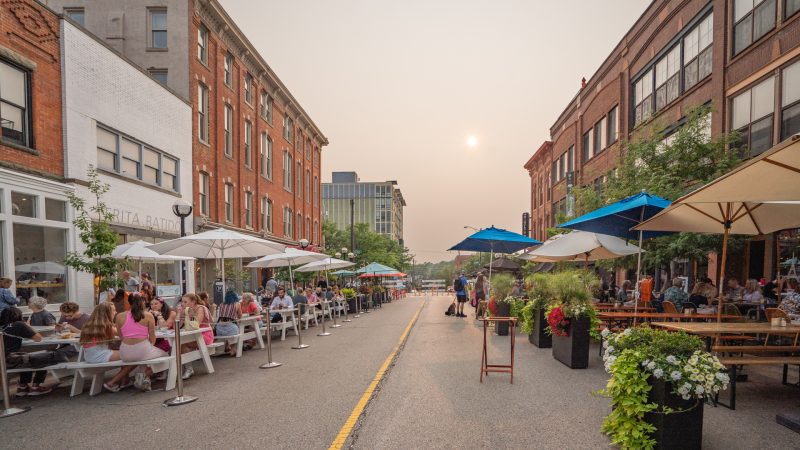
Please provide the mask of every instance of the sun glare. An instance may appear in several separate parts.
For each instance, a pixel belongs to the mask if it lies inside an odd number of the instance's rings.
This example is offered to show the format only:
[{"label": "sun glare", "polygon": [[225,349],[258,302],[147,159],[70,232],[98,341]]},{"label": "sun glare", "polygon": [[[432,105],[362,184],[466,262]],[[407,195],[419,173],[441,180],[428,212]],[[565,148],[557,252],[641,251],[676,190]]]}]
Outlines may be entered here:
[{"label": "sun glare", "polygon": [[477,137],[473,136],[469,136],[467,139],[467,145],[470,147],[476,147],[478,143]]}]

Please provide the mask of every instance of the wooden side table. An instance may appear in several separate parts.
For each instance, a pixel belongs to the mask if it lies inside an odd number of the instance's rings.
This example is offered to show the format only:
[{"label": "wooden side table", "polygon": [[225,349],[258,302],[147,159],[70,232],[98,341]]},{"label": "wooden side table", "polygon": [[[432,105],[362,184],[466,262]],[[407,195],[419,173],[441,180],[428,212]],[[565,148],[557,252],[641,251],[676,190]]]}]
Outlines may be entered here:
[{"label": "wooden side table", "polygon": [[[482,362],[480,380],[481,384],[485,373],[487,377],[490,372],[510,373],[510,380],[513,385],[514,352],[515,348],[515,328],[517,321],[517,317],[487,317],[479,319],[483,322],[483,339]],[[510,344],[510,365],[489,364],[487,353],[487,334],[488,326],[490,322],[495,324],[499,322],[508,322],[509,326]]]}]

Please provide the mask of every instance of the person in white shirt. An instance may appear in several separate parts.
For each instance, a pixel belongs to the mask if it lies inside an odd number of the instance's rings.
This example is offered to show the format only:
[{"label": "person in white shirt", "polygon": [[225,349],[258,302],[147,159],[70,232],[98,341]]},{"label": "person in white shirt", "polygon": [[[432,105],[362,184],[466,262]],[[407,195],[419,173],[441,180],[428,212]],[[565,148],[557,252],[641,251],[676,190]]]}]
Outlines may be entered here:
[{"label": "person in white shirt", "polygon": [[[294,305],[292,298],[288,295],[283,287],[279,287],[276,296],[274,297],[270,307],[271,310],[292,309]],[[283,319],[280,313],[274,312],[271,316],[271,322],[279,322]]]}]

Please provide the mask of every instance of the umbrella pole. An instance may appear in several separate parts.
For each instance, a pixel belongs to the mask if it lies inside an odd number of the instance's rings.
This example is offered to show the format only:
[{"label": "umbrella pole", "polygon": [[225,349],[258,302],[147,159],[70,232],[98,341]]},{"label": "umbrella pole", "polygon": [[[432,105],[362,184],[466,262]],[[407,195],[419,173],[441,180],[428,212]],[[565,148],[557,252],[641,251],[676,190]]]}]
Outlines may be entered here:
[{"label": "umbrella pole", "polygon": [[718,285],[719,292],[717,314],[717,322],[720,323],[724,301],[723,284],[725,278],[725,274],[727,255],[727,249],[730,225],[726,219],[724,232],[723,236],[722,253],[720,265],[720,273]]},{"label": "umbrella pole", "polygon": [[493,252],[493,245],[491,245],[490,247],[490,251],[489,272],[489,286],[487,290],[487,297],[491,300],[492,278],[492,274]]},{"label": "umbrella pole", "polygon": [[636,285],[634,295],[634,303],[635,301],[634,310],[634,318],[633,323],[635,327],[637,320],[636,315],[638,312],[638,308],[639,300],[638,296],[639,292],[639,287],[641,271],[642,257],[643,231],[639,229],[639,248],[637,254],[637,264]]},{"label": "umbrella pole", "polygon": [[225,268],[224,247],[221,250],[221,266],[222,292],[223,290],[222,294],[223,302],[226,292]]}]

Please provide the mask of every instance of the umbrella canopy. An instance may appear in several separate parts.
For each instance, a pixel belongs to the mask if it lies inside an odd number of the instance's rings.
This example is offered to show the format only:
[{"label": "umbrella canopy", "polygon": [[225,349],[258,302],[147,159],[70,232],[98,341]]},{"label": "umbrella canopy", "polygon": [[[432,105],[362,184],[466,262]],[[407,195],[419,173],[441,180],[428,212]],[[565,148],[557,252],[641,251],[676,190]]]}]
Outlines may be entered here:
[{"label": "umbrella canopy", "polygon": [[386,272],[382,273],[365,273],[359,276],[359,278],[380,278],[405,277],[407,274],[400,272]]},{"label": "umbrella canopy", "polygon": [[342,276],[347,277],[356,275],[356,272],[352,271],[344,270],[338,270],[340,271],[332,272],[331,275],[338,276]]},{"label": "umbrella canopy", "polygon": [[[352,262],[330,257],[326,257],[325,259],[309,263],[295,270],[299,272],[313,272],[324,271],[343,268],[352,266],[355,264]],[[338,271],[341,272],[345,272],[348,274],[353,274],[353,272],[347,271]],[[339,273],[334,271],[333,275],[337,275]]]},{"label": "umbrella canopy", "polygon": [[117,258],[128,258],[136,260],[178,261],[185,260],[191,260],[195,258],[186,256],[162,255],[148,248],[153,244],[141,240],[140,240],[119,245],[115,248],[111,256]]},{"label": "umbrella canopy", "polygon": [[283,267],[318,262],[329,259],[328,255],[292,248],[286,248],[285,252],[264,256],[250,263],[245,267],[254,268],[270,268]]},{"label": "umbrella canopy", "polygon": [[362,268],[356,270],[356,273],[362,274],[364,273],[377,274],[398,273],[398,270],[382,264],[373,262]]},{"label": "umbrella canopy", "polygon": [[528,253],[528,258],[540,262],[575,261],[591,261],[614,258],[636,254],[640,250],[638,246],[629,243],[619,238],[602,234],[575,230],[549,242],[539,248]]},{"label": "umbrella canopy", "polygon": [[523,235],[494,227],[494,226],[480,230],[449,249],[454,250],[496,253],[512,253],[533,246],[542,244],[541,242]]},{"label": "umbrella canopy", "polygon": [[[650,218],[670,205],[670,201],[663,198],[642,192],[596,210],[561,224],[557,227],[604,234],[634,240],[639,238],[639,233],[630,229],[645,220]],[[647,231],[642,233],[644,239],[666,234],[662,232]]]},{"label": "umbrella canopy", "polygon": [[16,266],[15,270],[18,272],[25,272],[41,274],[46,274],[61,275],[65,274],[66,270],[65,266],[51,261],[44,261],[40,262],[37,262],[26,264]]},{"label": "umbrella canopy", "polygon": [[485,264],[484,267],[488,269],[490,268],[494,271],[505,271],[516,272],[521,270],[521,265],[516,262],[504,257],[496,259],[489,264]]}]

